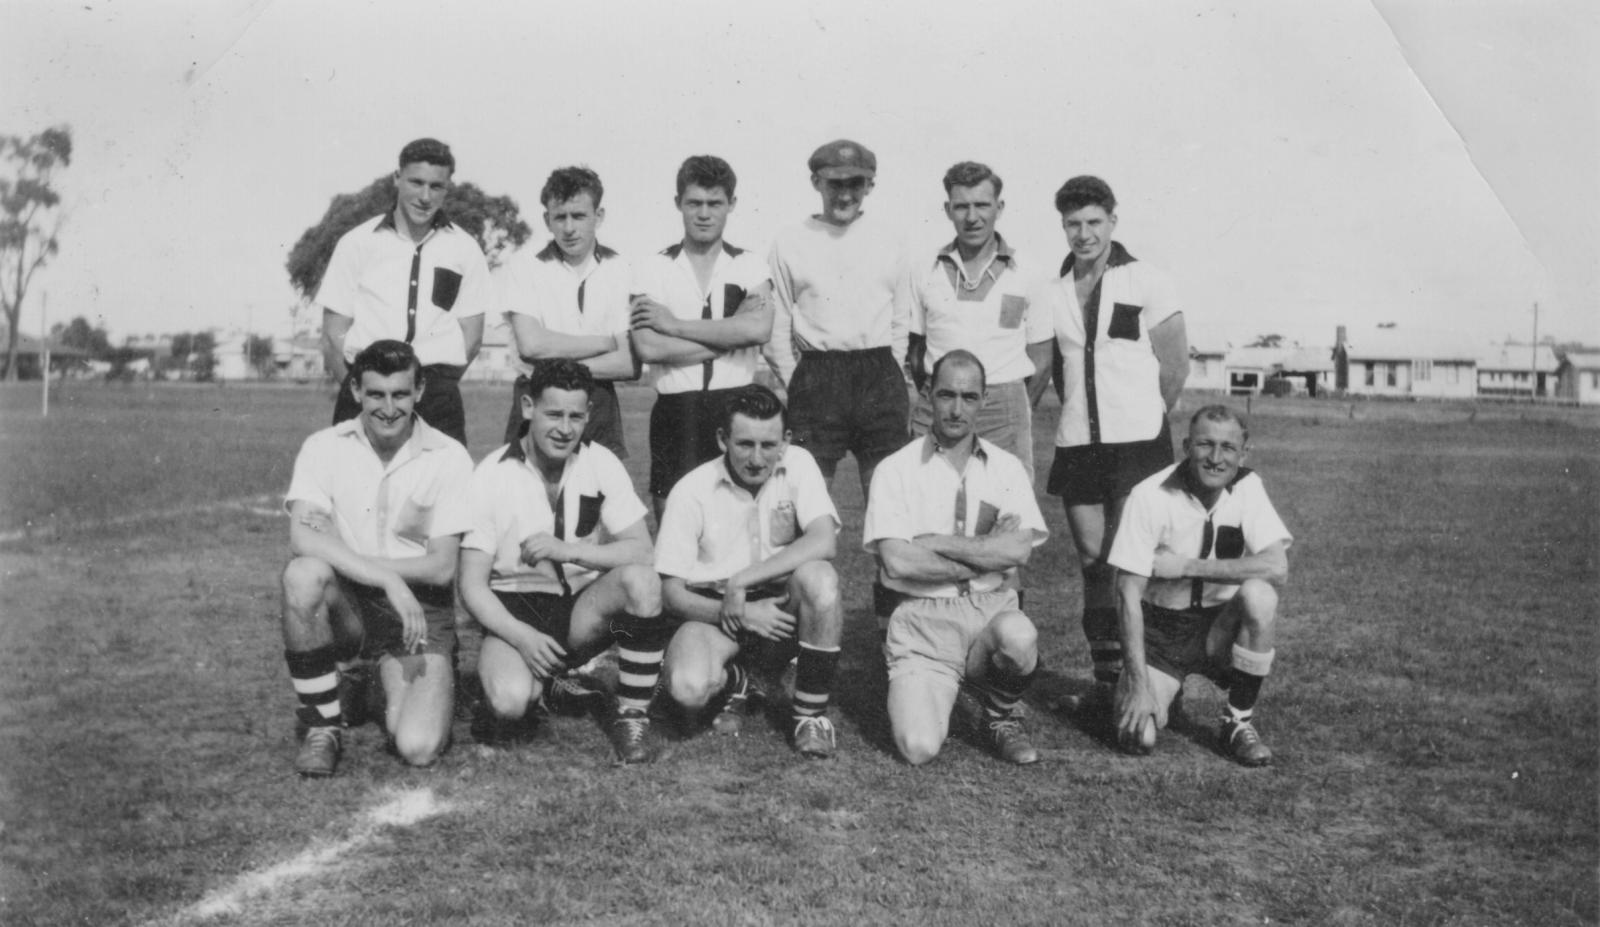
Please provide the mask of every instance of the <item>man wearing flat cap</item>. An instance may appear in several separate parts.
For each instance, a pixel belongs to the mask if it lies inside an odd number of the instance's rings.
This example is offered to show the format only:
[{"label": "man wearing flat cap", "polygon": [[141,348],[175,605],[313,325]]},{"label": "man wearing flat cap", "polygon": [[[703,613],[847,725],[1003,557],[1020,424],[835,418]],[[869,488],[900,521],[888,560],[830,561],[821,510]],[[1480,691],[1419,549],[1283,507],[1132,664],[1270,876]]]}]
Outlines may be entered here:
[{"label": "man wearing flat cap", "polygon": [[819,147],[808,160],[812,185],[821,196],[822,212],[778,235],[770,254],[775,319],[766,355],[787,388],[792,441],[812,454],[830,484],[840,459],[848,452],[855,456],[865,497],[877,463],[907,442],[909,406],[904,366],[909,329],[910,299],[900,240],[863,213],[863,202],[874,186],[877,159],[868,148],[843,138]]}]

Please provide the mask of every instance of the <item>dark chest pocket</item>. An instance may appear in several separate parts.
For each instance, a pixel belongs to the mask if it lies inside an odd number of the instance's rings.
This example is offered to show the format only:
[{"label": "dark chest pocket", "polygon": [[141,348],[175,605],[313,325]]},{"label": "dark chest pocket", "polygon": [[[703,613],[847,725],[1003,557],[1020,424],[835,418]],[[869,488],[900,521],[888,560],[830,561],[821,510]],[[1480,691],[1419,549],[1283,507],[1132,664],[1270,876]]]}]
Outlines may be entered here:
[{"label": "dark chest pocket", "polygon": [[580,496],[578,508],[577,528],[575,537],[587,537],[595,531],[599,523],[604,497],[602,493],[595,496]]},{"label": "dark chest pocket", "polygon": [[456,302],[462,282],[462,275],[458,272],[441,267],[434,270],[432,293],[432,302],[439,308],[445,311],[450,311]]},{"label": "dark chest pocket", "polygon": [[1237,559],[1243,556],[1245,551],[1245,538],[1241,527],[1235,526],[1222,525],[1216,527],[1215,548],[1216,559]]},{"label": "dark chest pocket", "polygon": [[733,284],[724,284],[723,317],[730,317],[736,314],[747,294],[743,287]]},{"label": "dark chest pocket", "polygon": [[1111,338],[1137,341],[1140,337],[1140,314],[1142,310],[1140,306],[1121,303],[1115,303],[1112,317],[1107,334]]}]

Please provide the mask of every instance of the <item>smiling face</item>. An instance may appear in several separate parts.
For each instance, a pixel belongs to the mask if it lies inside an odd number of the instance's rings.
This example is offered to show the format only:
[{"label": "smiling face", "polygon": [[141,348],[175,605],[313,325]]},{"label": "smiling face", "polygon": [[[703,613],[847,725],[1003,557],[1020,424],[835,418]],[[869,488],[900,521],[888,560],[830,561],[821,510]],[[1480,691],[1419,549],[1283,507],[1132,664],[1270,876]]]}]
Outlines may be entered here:
[{"label": "smiling face", "polygon": [[973,256],[982,252],[995,237],[996,225],[1005,205],[995,193],[992,181],[986,179],[973,186],[952,186],[944,208],[946,216],[953,224],[958,245],[965,255]]},{"label": "smiling face", "polygon": [[714,245],[722,239],[729,215],[736,201],[720,187],[706,188],[690,183],[675,202],[682,216],[685,239],[703,245]]},{"label": "smiling face", "polygon": [[546,387],[537,398],[524,395],[520,401],[522,414],[529,424],[527,450],[537,463],[556,464],[564,461],[577,449],[589,415],[590,401],[587,391]]},{"label": "smiling face", "polygon": [[433,220],[442,206],[450,188],[451,172],[447,167],[426,162],[419,161],[406,164],[393,175],[397,198],[397,211],[413,232],[426,229]]},{"label": "smiling face", "polygon": [[597,230],[604,218],[604,210],[596,206],[592,194],[584,190],[566,201],[546,203],[543,220],[567,262],[578,265],[588,258],[595,248],[597,237]]},{"label": "smiling face", "polygon": [[1108,254],[1112,243],[1112,237],[1117,221],[1114,213],[1108,213],[1102,206],[1091,204],[1062,214],[1062,226],[1067,236],[1070,248],[1077,262],[1091,264],[1101,260]]},{"label": "smiling face", "polygon": [[408,440],[414,427],[414,408],[423,391],[416,384],[414,370],[407,370],[385,376],[368,369],[362,373],[360,381],[351,387],[361,407],[360,420],[371,444],[381,451],[391,451],[400,447]]},{"label": "smiling face", "polygon": [[734,480],[753,494],[768,481],[785,452],[789,438],[781,416],[765,419],[756,419],[736,412],[732,417],[729,431],[718,430],[718,442],[724,453],[727,470]]},{"label": "smiling face", "polygon": [[832,225],[847,226],[860,216],[865,197],[874,189],[874,179],[862,176],[839,178],[825,178],[813,174],[812,181],[814,188],[821,194],[822,206],[821,218]]},{"label": "smiling face", "polygon": [[1194,483],[1213,496],[1233,482],[1248,453],[1246,436],[1240,423],[1234,420],[1216,420],[1202,417],[1195,421],[1183,443],[1186,459]]}]

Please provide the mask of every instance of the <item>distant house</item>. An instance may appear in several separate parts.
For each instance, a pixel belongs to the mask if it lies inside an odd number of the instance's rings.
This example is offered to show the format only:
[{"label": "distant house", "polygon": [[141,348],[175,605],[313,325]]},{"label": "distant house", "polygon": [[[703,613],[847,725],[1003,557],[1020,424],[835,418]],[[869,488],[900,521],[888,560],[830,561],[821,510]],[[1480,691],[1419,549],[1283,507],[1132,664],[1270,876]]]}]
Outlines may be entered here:
[{"label": "distant house", "polygon": [[479,352],[463,376],[463,380],[492,383],[509,383],[515,380],[517,373],[515,366],[516,356],[515,348],[509,325],[503,320],[497,320],[492,324],[486,324]]},{"label": "distant house", "polygon": [[1348,338],[1345,326],[1338,326],[1334,353],[1334,387],[1353,395],[1423,398],[1470,398],[1475,396],[1477,384],[1476,370],[1478,347],[1463,333],[1377,327]]},{"label": "distant house", "polygon": [[1307,347],[1295,347],[1281,362],[1276,375],[1291,382],[1294,393],[1316,397],[1332,390],[1335,370],[1332,348],[1326,345]]},{"label": "distant house", "polygon": [[319,335],[303,333],[288,339],[276,338],[273,342],[273,358],[279,377],[301,383],[322,380],[325,376],[325,367]]},{"label": "distant house", "polygon": [[1536,397],[1549,397],[1555,395],[1556,375],[1560,363],[1552,347],[1548,345],[1491,345],[1481,351],[1477,359],[1477,383],[1479,396]]},{"label": "distant house", "polygon": [[260,379],[261,373],[249,362],[248,349],[248,335],[238,330],[216,335],[212,354],[214,361],[211,377],[220,381],[234,381]]},{"label": "distant house", "polygon": [[1584,405],[1600,405],[1600,353],[1568,353],[1558,367],[1556,393],[1558,397]]},{"label": "distant house", "polygon": [[[87,370],[88,353],[80,349],[61,345],[53,339],[46,341],[24,334],[19,334],[17,345],[17,367],[18,379],[31,380],[40,379],[42,356],[47,348],[49,357],[49,368],[52,379],[73,375],[79,371]],[[0,368],[4,368],[4,348],[0,346]]]},{"label": "distant house", "polygon": [[1230,349],[1223,361],[1228,395],[1243,396],[1259,394],[1266,380],[1280,370],[1282,361],[1295,349],[1286,347],[1244,346]]},{"label": "distant house", "polygon": [[1229,342],[1220,330],[1209,326],[1197,324],[1188,329],[1189,350],[1191,367],[1185,388],[1193,390],[1222,392],[1228,389],[1224,363],[1229,349]]}]

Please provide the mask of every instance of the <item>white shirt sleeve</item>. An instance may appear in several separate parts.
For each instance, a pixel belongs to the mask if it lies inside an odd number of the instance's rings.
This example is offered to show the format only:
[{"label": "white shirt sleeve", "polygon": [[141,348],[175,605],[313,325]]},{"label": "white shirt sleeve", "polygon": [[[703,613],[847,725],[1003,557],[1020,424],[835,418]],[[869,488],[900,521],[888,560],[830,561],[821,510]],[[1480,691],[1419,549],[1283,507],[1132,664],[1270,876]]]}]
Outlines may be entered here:
[{"label": "white shirt sleeve", "polygon": [[791,445],[785,456],[784,465],[788,471],[795,496],[794,500],[798,527],[802,531],[815,520],[827,516],[833,520],[835,533],[839,530],[840,521],[836,508],[829,495],[826,482],[817,464],[809,452]]},{"label": "white shirt sleeve", "polygon": [[1044,283],[1047,281],[1039,274],[1029,274],[1024,291],[1027,301],[1025,328],[1025,342],[1029,345],[1052,340],[1055,332],[1052,303],[1045,297]]},{"label": "white shirt sleeve", "polygon": [[1162,541],[1164,531],[1160,516],[1159,496],[1161,491],[1158,486],[1141,485],[1135,487],[1124,507],[1107,560],[1112,566],[1129,573],[1147,577],[1152,576],[1155,551]]},{"label": "white shirt sleeve", "polygon": [[330,513],[334,510],[329,487],[326,482],[326,469],[323,465],[323,455],[319,453],[318,434],[306,439],[297,455],[292,474],[290,486],[285,497],[285,510],[297,501],[305,501],[315,510]]},{"label": "white shirt sleeve", "polygon": [[1267,496],[1264,485],[1257,474],[1252,474],[1249,490],[1251,494],[1246,508],[1247,516],[1243,526],[1247,551],[1254,554],[1278,542],[1292,543],[1292,537]]},{"label": "white shirt sleeve", "polygon": [[493,275],[496,286],[499,308],[508,315],[513,313],[531,316],[543,322],[537,306],[534,289],[534,281],[528,267],[529,256],[519,253],[506,259]]},{"label": "white shirt sleeve", "polygon": [[774,304],[772,335],[763,352],[782,383],[787,387],[798,364],[793,349],[793,316],[795,300],[794,285],[779,242],[774,242],[769,257],[769,268],[773,286]]},{"label": "white shirt sleeve", "polygon": [[589,453],[604,452],[597,454],[596,468],[600,486],[606,497],[601,510],[601,521],[608,534],[614,537],[646,517],[647,510],[634,488],[633,484],[622,463],[607,449],[594,443],[588,448]]},{"label": "white shirt sleeve", "polygon": [[468,487],[468,499],[470,526],[462,542],[462,548],[484,551],[492,554],[497,551],[499,533],[496,516],[507,510],[504,502],[496,498],[493,488],[492,468],[496,465],[493,460],[487,459],[474,472]]},{"label": "white shirt sleeve", "polygon": [[877,542],[884,539],[913,540],[916,534],[914,520],[909,509],[910,495],[906,490],[906,480],[895,458],[891,457],[882,462],[874,473],[869,492],[869,501],[863,524],[863,549],[875,552]]},{"label": "white shirt sleeve", "polygon": [[1143,296],[1145,301],[1142,313],[1142,320],[1147,333],[1180,310],[1173,285],[1170,278],[1165,272],[1138,262],[1137,266],[1143,266]]},{"label": "white shirt sleeve", "polygon": [[661,519],[655,547],[657,572],[663,575],[686,578],[692,575],[697,562],[703,525],[703,509],[684,479],[680,481],[669,494]]},{"label": "white shirt sleeve", "polygon": [[473,466],[470,456],[460,445],[453,445],[445,449],[431,452],[449,456],[439,469],[429,534],[430,539],[464,534],[473,527],[472,509],[469,494],[473,473]]},{"label": "white shirt sleeve", "polygon": [[451,313],[459,319],[488,315],[499,308],[499,289],[491,278],[487,262],[472,235],[462,232],[467,239],[472,253],[468,256],[460,292]]},{"label": "white shirt sleeve", "polygon": [[[355,274],[356,257],[354,253],[356,246],[351,237],[351,233],[347,232],[337,242],[316,293],[315,302],[324,308],[346,317],[354,317],[358,286]],[[364,228],[365,223],[356,229]]]}]

